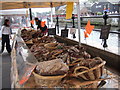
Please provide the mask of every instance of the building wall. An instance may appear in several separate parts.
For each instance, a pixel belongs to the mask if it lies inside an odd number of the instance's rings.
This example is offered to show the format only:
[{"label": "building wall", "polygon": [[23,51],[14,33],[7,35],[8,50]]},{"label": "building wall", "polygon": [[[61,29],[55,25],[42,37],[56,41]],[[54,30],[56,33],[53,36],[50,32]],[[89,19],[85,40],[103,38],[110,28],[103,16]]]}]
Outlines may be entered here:
[{"label": "building wall", "polygon": [[95,13],[99,12],[103,13],[104,12],[104,8],[106,8],[103,6],[107,6],[106,9],[110,8],[109,9],[109,12],[113,12],[117,11],[118,13],[118,5],[116,3],[115,5],[110,3],[111,2],[99,2],[98,4],[96,3],[91,7],[91,11]]}]

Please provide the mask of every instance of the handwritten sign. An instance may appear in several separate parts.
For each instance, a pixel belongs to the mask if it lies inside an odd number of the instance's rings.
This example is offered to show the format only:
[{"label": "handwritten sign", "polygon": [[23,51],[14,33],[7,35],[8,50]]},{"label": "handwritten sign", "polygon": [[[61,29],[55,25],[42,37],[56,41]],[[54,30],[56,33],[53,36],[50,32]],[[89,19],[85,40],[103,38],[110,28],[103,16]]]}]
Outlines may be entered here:
[{"label": "handwritten sign", "polygon": [[108,39],[109,33],[111,26],[112,25],[106,25],[102,26],[101,30],[100,39]]},{"label": "handwritten sign", "polygon": [[68,37],[68,29],[65,29],[61,30],[61,36],[64,37]]},{"label": "handwritten sign", "polygon": [[48,35],[56,35],[56,28],[48,28]]}]

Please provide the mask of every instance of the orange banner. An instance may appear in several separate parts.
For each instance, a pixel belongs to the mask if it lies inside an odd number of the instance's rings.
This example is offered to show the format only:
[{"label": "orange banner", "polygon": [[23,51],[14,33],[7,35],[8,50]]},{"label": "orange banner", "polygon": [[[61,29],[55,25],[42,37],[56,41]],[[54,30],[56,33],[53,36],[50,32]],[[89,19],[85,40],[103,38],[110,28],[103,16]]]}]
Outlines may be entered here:
[{"label": "orange banner", "polygon": [[88,35],[84,30],[84,37],[87,38],[88,36]]},{"label": "orange banner", "polygon": [[88,33],[90,35],[94,28],[94,26],[92,25],[90,25],[90,21],[89,19],[85,28],[86,31],[84,32],[85,38],[88,37]]}]

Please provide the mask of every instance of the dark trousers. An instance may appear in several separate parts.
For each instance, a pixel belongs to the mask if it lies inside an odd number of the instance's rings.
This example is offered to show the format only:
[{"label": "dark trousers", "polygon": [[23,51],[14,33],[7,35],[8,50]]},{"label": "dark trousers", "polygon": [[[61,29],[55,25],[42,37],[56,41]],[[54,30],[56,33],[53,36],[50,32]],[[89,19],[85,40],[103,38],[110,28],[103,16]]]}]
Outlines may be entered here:
[{"label": "dark trousers", "polygon": [[2,34],[2,51],[3,53],[4,49],[6,43],[6,48],[9,54],[11,51],[10,42],[9,35],[6,35]]}]

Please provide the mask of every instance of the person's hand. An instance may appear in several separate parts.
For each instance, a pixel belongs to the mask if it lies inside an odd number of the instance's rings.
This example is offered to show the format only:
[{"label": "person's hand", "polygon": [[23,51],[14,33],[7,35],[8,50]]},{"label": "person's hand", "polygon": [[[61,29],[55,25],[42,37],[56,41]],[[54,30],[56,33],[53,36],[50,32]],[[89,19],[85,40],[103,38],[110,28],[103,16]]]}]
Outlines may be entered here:
[{"label": "person's hand", "polygon": [[0,37],[0,40],[2,40],[2,37]]}]

